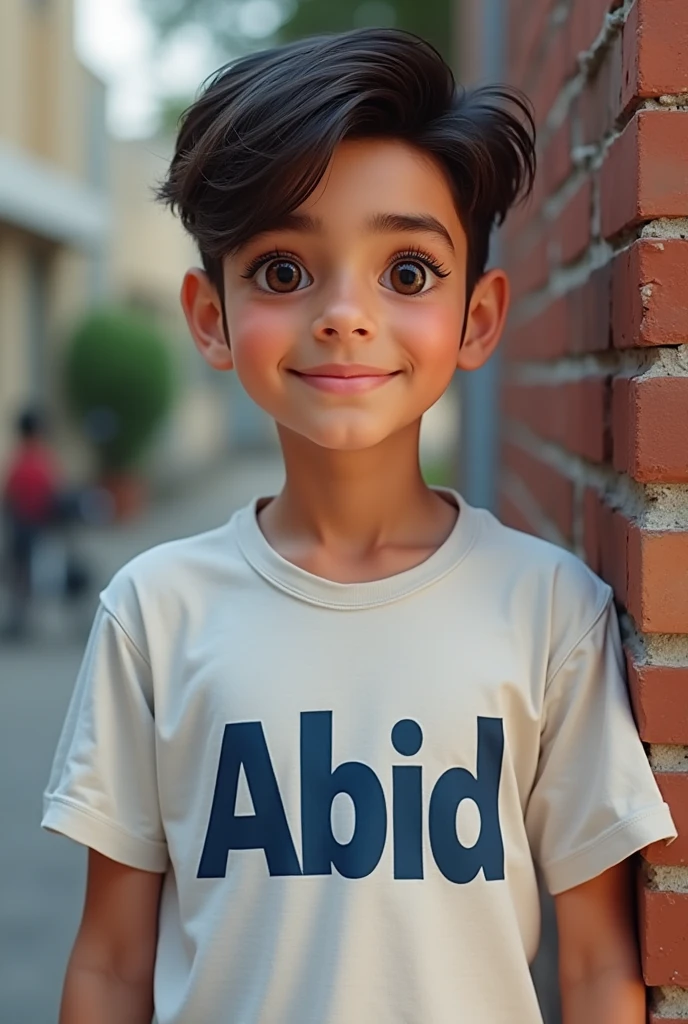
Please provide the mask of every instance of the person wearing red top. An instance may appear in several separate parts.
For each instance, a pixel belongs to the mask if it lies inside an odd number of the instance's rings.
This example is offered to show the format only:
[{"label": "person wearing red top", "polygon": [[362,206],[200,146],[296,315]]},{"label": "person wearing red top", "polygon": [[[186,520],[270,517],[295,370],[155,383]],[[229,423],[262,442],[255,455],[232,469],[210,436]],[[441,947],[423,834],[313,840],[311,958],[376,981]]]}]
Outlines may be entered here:
[{"label": "person wearing red top", "polygon": [[9,463],[2,486],[2,506],[5,531],[5,560],[9,593],[9,614],[4,633],[12,637],[23,636],[26,631],[32,591],[31,570],[36,545],[43,532],[53,523],[60,486],[59,472],[54,458],[45,440],[45,424],[40,415],[34,410],[25,410],[17,419],[18,443]]}]

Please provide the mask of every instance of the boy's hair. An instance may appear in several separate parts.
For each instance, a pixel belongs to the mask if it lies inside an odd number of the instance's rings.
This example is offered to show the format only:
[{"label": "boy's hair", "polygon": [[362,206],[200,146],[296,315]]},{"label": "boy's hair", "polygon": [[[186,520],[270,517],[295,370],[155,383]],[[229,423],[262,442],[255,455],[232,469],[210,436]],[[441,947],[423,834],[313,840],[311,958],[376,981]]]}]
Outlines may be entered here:
[{"label": "boy's hair", "polygon": [[468,241],[467,294],[486,269],[492,225],[503,221],[511,205],[531,192],[535,171],[535,129],[528,100],[516,90],[503,86],[486,86],[469,91],[456,86],[452,71],[435,48],[414,34],[392,29],[364,29],[344,33],[309,37],[290,44],[253,53],[223,67],[210,77],[200,97],[185,111],[167,177],[156,191],[157,198],[179,213],[183,225],[196,240],[205,269],[223,300],[222,260],[259,233],[271,228],[308,198],[321,179],[338,143],[345,139],[390,138],[402,140],[434,158],[447,175]]}]

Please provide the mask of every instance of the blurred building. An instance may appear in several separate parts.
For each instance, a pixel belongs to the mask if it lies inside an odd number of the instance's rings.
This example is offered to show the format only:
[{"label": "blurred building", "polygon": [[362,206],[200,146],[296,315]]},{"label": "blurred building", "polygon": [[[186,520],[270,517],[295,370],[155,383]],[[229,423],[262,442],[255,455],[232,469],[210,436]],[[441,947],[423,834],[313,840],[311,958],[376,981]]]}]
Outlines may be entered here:
[{"label": "blurred building", "polygon": [[173,140],[162,137],[132,140],[110,139],[108,162],[112,190],[113,222],[108,268],[108,287],[114,301],[140,310],[156,320],[164,330],[173,350],[181,387],[174,412],[148,460],[151,473],[157,484],[170,485],[223,455],[232,439],[231,410],[233,406],[229,376],[211,370],[193,346],[181,309],[179,295],[183,275],[188,267],[198,264],[199,259],[191,240],[176,217],[154,201],[153,188],[164,176],[173,151]]},{"label": "blurred building", "polygon": [[161,439],[151,464],[159,482],[167,482],[193,472],[195,468],[221,456],[228,449],[262,449],[277,443],[273,423],[245,394],[234,373],[222,374],[209,368],[193,345],[181,309],[179,297],[182,278],[187,268],[201,264],[194,244],[172,213],[154,201],[153,188],[164,177],[174,150],[174,138],[159,136],[139,140],[111,140],[109,162],[112,180],[114,216],[110,268],[110,285],[115,299],[147,311],[162,323],[174,347],[178,368],[184,384],[176,411]]},{"label": "blurred building", "polygon": [[172,141],[161,139],[126,141],[109,138],[106,127],[106,85],[81,64],[74,52],[74,0],[0,0],[0,467],[11,443],[11,424],[17,410],[27,402],[37,402],[50,412],[63,465],[75,476],[88,472],[90,460],[84,441],[63,410],[60,374],[62,348],[76,323],[91,305],[104,301],[136,307],[153,316],[163,328],[175,353],[180,385],[178,401],[150,456],[151,473],[160,483],[183,477],[224,453],[230,441],[261,445],[270,440],[270,427],[230,379],[209,370],[191,344],[179,305],[179,288],[184,270],[198,259],[179,222],[153,202],[152,188],[164,173],[172,151]]},{"label": "blurred building", "polygon": [[105,182],[106,163],[105,96],[104,84],[80,63],[73,52],[73,0],[2,0],[0,7],[0,461],[6,454],[10,433],[7,426],[19,405],[34,400],[53,408],[59,342],[65,328],[85,305],[104,291],[110,208]]}]

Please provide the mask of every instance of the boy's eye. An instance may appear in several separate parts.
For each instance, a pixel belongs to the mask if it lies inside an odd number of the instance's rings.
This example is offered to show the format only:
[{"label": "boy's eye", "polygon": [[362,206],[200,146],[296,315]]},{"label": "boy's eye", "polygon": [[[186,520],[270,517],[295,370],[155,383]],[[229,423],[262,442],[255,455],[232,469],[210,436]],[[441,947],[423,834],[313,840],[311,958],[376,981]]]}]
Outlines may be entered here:
[{"label": "boy's eye", "polygon": [[[254,280],[259,290],[274,294],[287,294],[305,289],[313,284],[313,280],[298,259],[290,254],[273,251],[259,256],[248,264],[242,276]],[[432,286],[431,275],[440,279],[449,276],[449,272],[430,255],[420,251],[410,251],[397,254],[379,281],[386,288],[402,295],[417,295],[429,290]]]},{"label": "boy's eye", "polygon": [[[391,288],[399,293],[409,295],[418,294],[424,290],[429,278],[426,268],[422,264],[406,260],[393,263],[388,272]],[[383,274],[383,281],[386,276]]]},{"label": "boy's eye", "polygon": [[419,250],[414,250],[397,254],[390,266],[380,279],[380,283],[387,288],[399,294],[410,295],[417,295],[429,290],[432,286],[431,274],[435,277],[441,279],[449,276],[449,272],[431,255]]},{"label": "boy's eye", "polygon": [[280,258],[273,260],[259,268],[255,276],[256,284],[267,291],[282,293],[288,293],[300,290],[313,282],[310,278],[303,267],[293,259]]}]

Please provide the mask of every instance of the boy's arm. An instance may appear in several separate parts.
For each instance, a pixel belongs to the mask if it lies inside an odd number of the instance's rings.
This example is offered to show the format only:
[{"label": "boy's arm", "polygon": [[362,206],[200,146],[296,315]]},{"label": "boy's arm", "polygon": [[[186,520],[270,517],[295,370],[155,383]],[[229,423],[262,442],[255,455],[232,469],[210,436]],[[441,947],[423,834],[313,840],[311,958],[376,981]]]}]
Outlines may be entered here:
[{"label": "boy's arm", "polygon": [[646,1017],[646,999],[635,929],[633,872],[631,860],[626,860],[589,881],[556,896],[555,901],[559,938],[559,974],[564,1024],[644,1024]]},{"label": "boy's arm", "polygon": [[163,875],[131,868],[89,849],[87,885],[83,916],[67,968],[59,1024],[150,1024],[153,1014],[153,973],[157,943],[159,902]]}]

